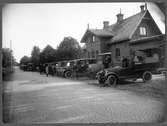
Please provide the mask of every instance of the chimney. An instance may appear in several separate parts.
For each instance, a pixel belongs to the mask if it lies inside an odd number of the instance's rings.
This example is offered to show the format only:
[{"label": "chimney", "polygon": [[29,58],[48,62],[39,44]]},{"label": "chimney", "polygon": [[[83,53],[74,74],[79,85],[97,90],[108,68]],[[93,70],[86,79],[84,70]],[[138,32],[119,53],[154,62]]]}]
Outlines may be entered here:
[{"label": "chimney", "polygon": [[141,5],[140,8],[141,8],[141,12],[145,11],[144,10],[144,5]]},{"label": "chimney", "polygon": [[109,21],[103,21],[103,29],[107,29],[109,26]]},{"label": "chimney", "polygon": [[123,14],[119,13],[118,15],[117,13],[117,23],[120,23],[123,19]]}]

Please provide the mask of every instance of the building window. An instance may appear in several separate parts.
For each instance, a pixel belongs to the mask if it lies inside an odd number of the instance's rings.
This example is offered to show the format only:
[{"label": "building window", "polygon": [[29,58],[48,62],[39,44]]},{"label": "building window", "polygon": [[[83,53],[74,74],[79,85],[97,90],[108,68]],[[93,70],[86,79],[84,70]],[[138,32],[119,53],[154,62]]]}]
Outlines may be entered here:
[{"label": "building window", "polygon": [[118,48],[116,48],[115,56],[118,57],[120,56],[120,49]]},{"label": "building window", "polygon": [[140,27],[140,35],[145,36],[146,36],[146,27]]}]

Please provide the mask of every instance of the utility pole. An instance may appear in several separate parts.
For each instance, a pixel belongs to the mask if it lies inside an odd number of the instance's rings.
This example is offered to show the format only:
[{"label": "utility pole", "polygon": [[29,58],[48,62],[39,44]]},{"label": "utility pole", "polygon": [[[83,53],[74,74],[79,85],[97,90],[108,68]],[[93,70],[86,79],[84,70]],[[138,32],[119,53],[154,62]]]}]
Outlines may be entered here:
[{"label": "utility pole", "polygon": [[11,54],[10,58],[11,68],[11,72],[12,70],[12,40],[10,40],[10,48]]}]

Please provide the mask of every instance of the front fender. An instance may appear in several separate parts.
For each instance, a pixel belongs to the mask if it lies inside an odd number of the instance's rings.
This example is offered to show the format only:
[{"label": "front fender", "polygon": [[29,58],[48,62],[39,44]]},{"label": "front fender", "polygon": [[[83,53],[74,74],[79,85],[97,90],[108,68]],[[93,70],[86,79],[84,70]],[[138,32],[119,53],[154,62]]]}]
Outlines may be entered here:
[{"label": "front fender", "polygon": [[107,79],[110,75],[112,75],[116,76],[116,77],[119,81],[119,77],[116,73],[112,72],[108,72],[106,76]]}]

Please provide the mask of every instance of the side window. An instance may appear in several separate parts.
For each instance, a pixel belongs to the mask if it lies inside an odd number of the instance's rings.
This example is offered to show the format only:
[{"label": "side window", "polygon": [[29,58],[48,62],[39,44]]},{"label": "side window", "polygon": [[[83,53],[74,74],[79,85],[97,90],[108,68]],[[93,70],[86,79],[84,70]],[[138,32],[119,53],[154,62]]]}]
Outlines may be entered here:
[{"label": "side window", "polygon": [[118,48],[116,48],[115,52],[116,50],[115,55],[117,57],[121,56],[120,55],[120,49]]},{"label": "side window", "polygon": [[150,49],[146,51],[146,56],[148,57],[152,57],[153,55],[153,53],[151,49]]},{"label": "side window", "polygon": [[146,36],[147,32],[146,31],[146,27],[140,27],[140,35],[142,36]]}]

